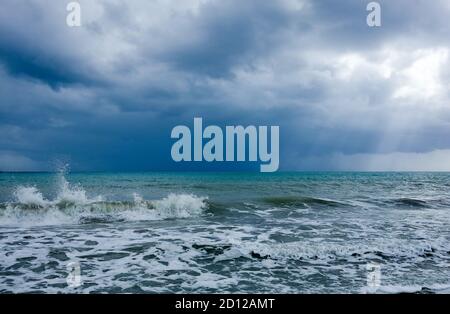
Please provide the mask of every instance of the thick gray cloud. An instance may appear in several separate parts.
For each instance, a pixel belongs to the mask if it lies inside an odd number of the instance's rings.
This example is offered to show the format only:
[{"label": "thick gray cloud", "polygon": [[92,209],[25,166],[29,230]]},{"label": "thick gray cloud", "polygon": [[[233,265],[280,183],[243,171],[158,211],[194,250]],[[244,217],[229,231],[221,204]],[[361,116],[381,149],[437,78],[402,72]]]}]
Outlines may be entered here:
[{"label": "thick gray cloud", "polygon": [[225,124],[281,125],[281,169],[364,169],[393,168],[399,164],[386,159],[404,157],[436,164],[436,169],[442,170],[442,156],[450,147],[450,97],[449,47],[450,29],[447,22],[450,10],[448,1],[380,1],[382,9],[382,27],[370,29],[366,23],[366,0],[330,1],[326,0],[222,1],[209,0],[163,1],[113,0],[79,1],[82,9],[82,27],[72,29],[66,25],[66,1],[34,0],[4,0],[0,14],[0,129],[0,170],[51,168],[53,160],[67,159],[75,170],[162,170],[181,169],[170,160],[170,131],[174,125],[192,123],[193,116],[202,116],[206,123]]}]

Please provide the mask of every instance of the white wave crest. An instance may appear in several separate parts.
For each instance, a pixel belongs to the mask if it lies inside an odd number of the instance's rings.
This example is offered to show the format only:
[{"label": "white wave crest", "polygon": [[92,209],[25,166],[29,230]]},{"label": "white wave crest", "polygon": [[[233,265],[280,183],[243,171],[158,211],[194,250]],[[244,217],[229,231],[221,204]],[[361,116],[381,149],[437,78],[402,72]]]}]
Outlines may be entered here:
[{"label": "white wave crest", "polygon": [[16,225],[25,226],[71,224],[97,222],[130,221],[161,220],[165,219],[186,218],[201,215],[207,206],[206,197],[199,197],[192,194],[170,194],[161,200],[146,200],[137,193],[132,193],[133,201],[108,201],[102,196],[89,197],[84,189],[80,186],[72,186],[61,174],[57,196],[52,200],[47,200],[35,186],[19,186],[14,193],[15,202],[4,204],[0,212],[0,225]]},{"label": "white wave crest", "polygon": [[50,202],[44,199],[43,195],[42,194],[37,188],[32,186],[28,187],[23,186],[19,186],[14,192],[14,196],[17,200],[20,203],[28,205],[36,205],[42,207],[43,207],[47,206]]},{"label": "white wave crest", "polygon": [[[138,193],[133,193],[133,203],[131,204],[121,203],[112,205],[117,209],[121,208],[124,210],[115,210],[116,218],[127,221],[163,220],[167,219],[186,218],[198,216],[202,214],[207,207],[206,198],[204,197],[199,197],[192,194],[170,194],[166,197],[160,200],[144,200]],[[96,204],[97,206],[101,206],[101,204]]]},{"label": "white wave crest", "polygon": [[185,218],[198,215],[202,213],[206,206],[206,198],[198,197],[194,195],[190,194],[169,194],[166,198],[153,202],[155,209],[159,212],[162,217],[167,218]]},{"label": "white wave crest", "polygon": [[81,186],[71,186],[64,176],[61,175],[60,178],[59,192],[57,197],[55,201],[58,203],[63,202],[78,204],[86,204],[103,201],[103,197],[101,195],[91,199],[87,197],[86,192]]}]

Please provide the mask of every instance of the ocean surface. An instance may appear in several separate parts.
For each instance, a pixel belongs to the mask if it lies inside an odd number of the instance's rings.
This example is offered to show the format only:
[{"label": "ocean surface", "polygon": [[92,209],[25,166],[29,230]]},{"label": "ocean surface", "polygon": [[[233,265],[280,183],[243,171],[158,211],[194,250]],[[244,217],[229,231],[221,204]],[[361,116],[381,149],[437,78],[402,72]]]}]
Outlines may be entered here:
[{"label": "ocean surface", "polygon": [[[401,292],[450,293],[450,173],[279,173],[271,174],[249,173],[61,173],[0,173],[0,293],[228,293],[397,293]],[[75,279],[72,265],[79,265],[80,276]]]}]

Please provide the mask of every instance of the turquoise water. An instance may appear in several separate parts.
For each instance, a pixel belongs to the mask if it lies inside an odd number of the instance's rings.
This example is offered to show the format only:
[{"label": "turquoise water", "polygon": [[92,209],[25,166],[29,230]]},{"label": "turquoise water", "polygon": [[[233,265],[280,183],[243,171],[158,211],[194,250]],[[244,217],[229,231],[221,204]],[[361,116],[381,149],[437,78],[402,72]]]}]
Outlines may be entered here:
[{"label": "turquoise water", "polygon": [[[326,173],[74,173],[0,173],[0,292],[124,293],[207,292],[343,293],[448,292],[450,285],[450,173]],[[69,263],[78,263],[81,271],[81,284],[76,287],[67,285]],[[379,283],[370,282],[371,265],[379,265]]]}]

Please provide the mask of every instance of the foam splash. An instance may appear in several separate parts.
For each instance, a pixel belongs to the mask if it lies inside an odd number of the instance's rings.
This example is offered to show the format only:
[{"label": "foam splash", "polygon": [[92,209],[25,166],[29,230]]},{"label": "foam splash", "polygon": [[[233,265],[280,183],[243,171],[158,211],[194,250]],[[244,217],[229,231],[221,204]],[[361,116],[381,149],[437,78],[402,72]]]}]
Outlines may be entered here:
[{"label": "foam splash", "polygon": [[92,199],[89,199],[86,194],[86,191],[82,187],[78,186],[70,186],[69,182],[65,178],[64,176],[61,176],[60,181],[60,190],[56,201],[60,203],[65,202],[76,204],[86,204],[103,201],[103,196],[98,196]]},{"label": "foam splash", "polygon": [[[113,206],[116,213],[115,217],[120,220],[131,221],[160,220],[195,217],[201,215],[207,207],[206,198],[204,197],[199,197],[192,194],[170,194],[166,197],[160,200],[144,200],[138,193],[133,193],[134,200],[131,204],[126,202],[116,202]],[[97,204],[101,206],[106,204]],[[107,202],[106,205],[110,205]]]},{"label": "foam splash", "polygon": [[19,203],[27,205],[32,206],[34,205],[39,207],[43,207],[47,206],[50,202],[46,200],[45,200],[41,192],[35,187],[29,187],[19,186],[14,193],[14,197],[16,198]]},{"label": "foam splash", "polygon": [[304,241],[285,243],[267,243],[261,242],[227,241],[230,245],[223,253],[215,258],[216,261],[229,260],[244,257],[251,257],[262,260],[281,261],[304,261],[324,263],[332,263],[339,260],[346,260],[349,262],[358,262],[372,260],[376,260],[381,261],[385,260],[426,258],[431,253],[436,257],[445,257],[448,253],[449,247],[446,240],[439,239],[432,242],[415,241],[409,240],[407,241],[390,239],[389,241],[382,241],[373,245],[353,243],[335,243],[331,242],[315,243],[308,243]]},{"label": "foam splash", "polygon": [[0,212],[0,225],[26,226],[92,223],[106,223],[116,221],[134,221],[157,220],[181,218],[187,218],[201,215],[207,206],[207,198],[189,194],[170,194],[161,200],[146,200],[136,192],[132,194],[133,201],[108,201],[101,195],[89,197],[86,191],[79,185],[72,185],[65,179],[64,175],[60,173],[57,197],[52,200],[46,199],[36,186],[18,186],[14,193],[15,202],[4,203]]},{"label": "foam splash", "polygon": [[187,218],[187,217],[200,215],[205,208],[206,207],[205,198],[199,198],[194,195],[190,194],[169,194],[166,198],[154,202],[155,208],[162,214],[164,218]]}]

